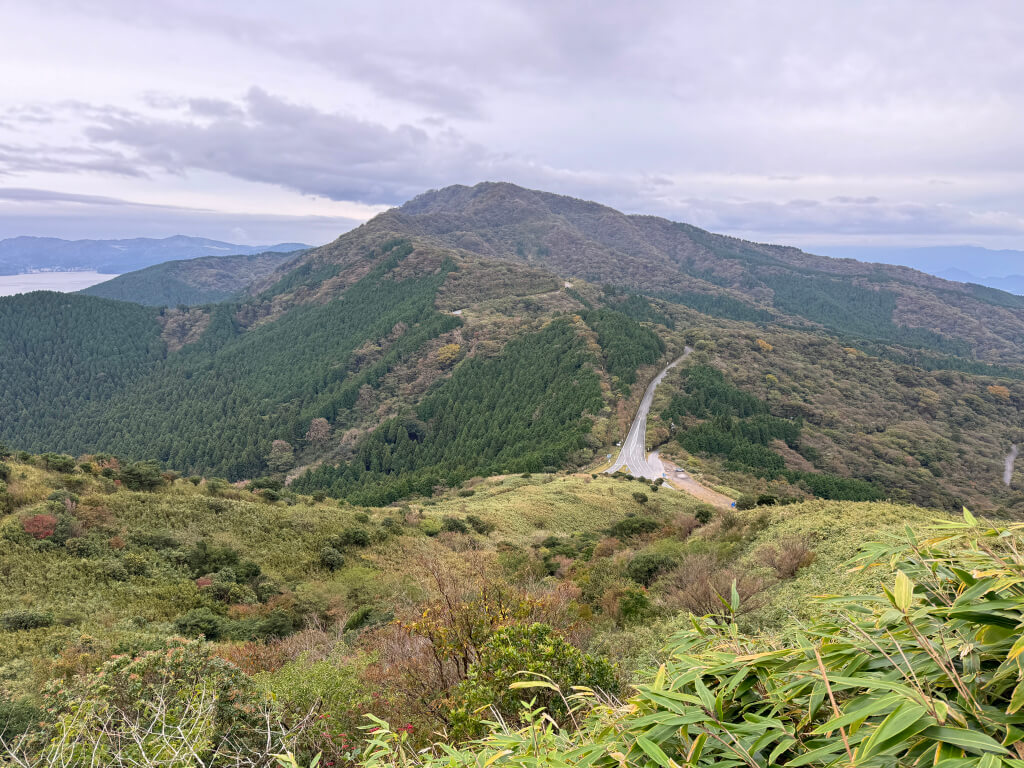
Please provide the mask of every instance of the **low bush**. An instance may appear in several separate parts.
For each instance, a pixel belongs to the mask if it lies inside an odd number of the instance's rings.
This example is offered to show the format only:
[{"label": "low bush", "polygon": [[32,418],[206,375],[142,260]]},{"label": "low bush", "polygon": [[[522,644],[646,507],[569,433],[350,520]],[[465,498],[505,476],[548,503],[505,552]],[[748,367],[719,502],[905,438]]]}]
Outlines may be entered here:
[{"label": "low bush", "polygon": [[776,574],[779,578],[786,579],[793,578],[800,569],[811,564],[815,557],[815,553],[804,539],[795,536],[791,536],[783,539],[777,543],[764,546],[755,553],[755,560],[775,570]]},{"label": "low bush", "polygon": [[651,518],[639,516],[634,516],[625,518],[616,523],[607,530],[608,534],[622,540],[626,540],[643,535],[652,533],[661,527],[659,522]]},{"label": "low bush", "polygon": [[663,553],[642,553],[635,556],[629,563],[626,569],[626,575],[634,581],[644,586],[648,586],[661,574],[676,566],[676,559]]},{"label": "low bush", "polygon": [[0,613],[0,631],[14,632],[48,627],[54,625],[54,616],[50,612],[27,609],[20,609]]},{"label": "low bush", "polygon": [[[558,723],[569,723],[568,707],[555,687],[585,686],[609,694],[617,693],[620,686],[610,662],[584,653],[574,647],[547,625],[535,623],[528,626],[512,626],[496,631],[481,648],[479,659],[471,665],[467,677],[454,689],[452,697],[451,730],[454,738],[465,738],[480,735],[485,731],[484,719],[490,719],[493,715],[484,714],[488,709],[513,728],[524,723],[524,704],[533,700],[533,706],[542,707]],[[522,688],[510,687],[514,684],[527,685],[534,680],[536,685]]]}]

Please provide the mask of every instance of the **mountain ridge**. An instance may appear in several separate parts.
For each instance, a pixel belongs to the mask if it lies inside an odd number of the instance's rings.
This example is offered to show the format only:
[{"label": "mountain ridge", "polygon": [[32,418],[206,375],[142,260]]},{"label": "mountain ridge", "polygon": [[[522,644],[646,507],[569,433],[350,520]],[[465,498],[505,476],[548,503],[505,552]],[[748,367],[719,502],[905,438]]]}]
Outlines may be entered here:
[{"label": "mountain ridge", "polygon": [[128,273],[89,287],[79,292],[87,295],[134,302],[150,306],[167,306],[212,304],[229,300],[244,292],[249,285],[274,272],[277,268],[295,258],[300,251],[266,252],[226,256],[204,256],[193,259],[168,261]]},{"label": "mountain ridge", "polygon": [[135,238],[115,240],[67,240],[59,238],[22,236],[0,240],[0,274],[17,274],[30,271],[91,270],[107,274],[120,274],[140,269],[167,261],[187,259],[210,255],[238,255],[268,252],[286,252],[309,248],[301,243],[282,243],[271,245],[245,246],[212,239],[180,235],[164,238]]}]

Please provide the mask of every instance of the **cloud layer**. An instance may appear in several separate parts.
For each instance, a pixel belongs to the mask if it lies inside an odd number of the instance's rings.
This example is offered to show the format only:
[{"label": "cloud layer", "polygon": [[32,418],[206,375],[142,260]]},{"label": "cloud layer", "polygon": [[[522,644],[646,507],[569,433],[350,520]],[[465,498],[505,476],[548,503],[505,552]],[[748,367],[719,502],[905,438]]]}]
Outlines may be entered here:
[{"label": "cloud layer", "polygon": [[[495,2],[339,4],[209,3],[179,0],[156,4],[0,0],[6,23],[0,65],[20,76],[0,102],[0,186],[157,203],[177,226],[184,209],[203,209],[205,227],[221,213],[277,216],[281,223],[357,219],[432,187],[499,179],[595,199],[635,212],[655,213],[747,237],[795,242],[959,242],[1024,247],[1024,48],[1024,7],[1010,1],[971,5],[945,0],[900,3],[785,0],[775,3],[587,3]],[[30,219],[56,228],[71,202],[52,200],[51,218]],[[0,221],[11,221],[13,202],[0,196]],[[145,207],[122,206],[126,224]]]}]

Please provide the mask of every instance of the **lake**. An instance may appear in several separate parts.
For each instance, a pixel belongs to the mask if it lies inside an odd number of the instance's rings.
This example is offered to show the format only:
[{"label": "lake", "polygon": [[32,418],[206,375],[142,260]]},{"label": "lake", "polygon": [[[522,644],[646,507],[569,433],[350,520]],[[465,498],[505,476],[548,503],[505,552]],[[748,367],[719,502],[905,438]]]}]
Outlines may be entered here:
[{"label": "lake", "polygon": [[14,275],[0,275],[0,296],[7,296],[34,291],[43,290],[63,292],[74,292],[111,279],[118,276],[113,274],[107,274],[91,271],[77,271],[59,272],[55,271]]}]

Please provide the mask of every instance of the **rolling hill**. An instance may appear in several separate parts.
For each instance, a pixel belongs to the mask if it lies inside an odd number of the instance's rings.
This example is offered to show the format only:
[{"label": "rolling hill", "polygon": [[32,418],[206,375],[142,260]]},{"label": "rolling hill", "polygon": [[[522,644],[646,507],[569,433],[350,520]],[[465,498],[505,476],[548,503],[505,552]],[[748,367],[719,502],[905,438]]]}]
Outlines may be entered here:
[{"label": "rolling hill", "polygon": [[[689,344],[698,347],[691,364],[720,371],[708,403],[752,396],[749,414],[723,408],[658,405],[650,436],[712,484],[756,497],[862,499],[895,495],[928,506],[1024,511],[1017,483],[1002,484],[1002,456],[1024,436],[1020,407],[1024,400],[1024,300],[1002,292],[942,280],[909,269],[815,256],[790,248],[744,242],[654,217],[631,216],[591,203],[501,183],[431,191],[320,248],[308,250],[250,285],[246,295],[229,302],[185,309],[135,308],[87,295],[34,294],[0,302],[0,397],[13,405],[0,420],[0,438],[22,449],[77,453],[108,451],[186,471],[244,479],[274,472],[305,492],[325,492],[364,504],[381,504],[461,484],[476,476],[598,465],[624,433],[642,386],[663,362]],[[664,397],[686,394],[689,367],[666,380]],[[681,443],[679,429],[705,437]]]},{"label": "rolling hill", "polygon": [[87,295],[133,302],[151,306],[167,306],[212,304],[235,298],[252,283],[265,277],[296,256],[299,250],[285,253],[272,252],[227,256],[207,256],[194,259],[169,261],[122,275],[82,290]]},{"label": "rolling hill", "polygon": [[197,258],[203,256],[221,256],[293,251],[310,247],[299,243],[247,246],[208,239],[178,235],[161,239],[139,238],[116,240],[66,240],[57,238],[24,236],[0,240],[0,274],[19,274],[23,272],[43,270],[50,271],[91,270],[106,274],[119,274],[140,269],[167,261]]}]

